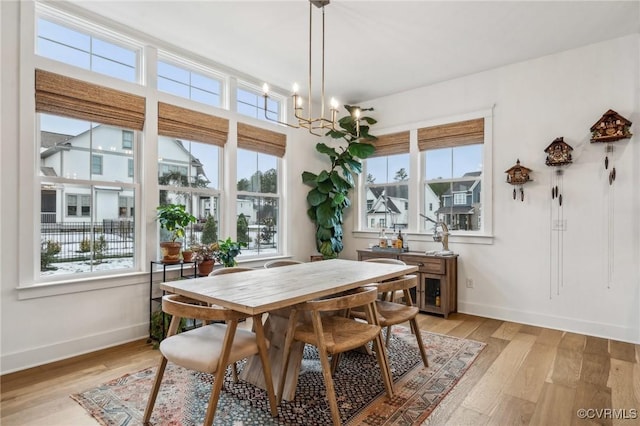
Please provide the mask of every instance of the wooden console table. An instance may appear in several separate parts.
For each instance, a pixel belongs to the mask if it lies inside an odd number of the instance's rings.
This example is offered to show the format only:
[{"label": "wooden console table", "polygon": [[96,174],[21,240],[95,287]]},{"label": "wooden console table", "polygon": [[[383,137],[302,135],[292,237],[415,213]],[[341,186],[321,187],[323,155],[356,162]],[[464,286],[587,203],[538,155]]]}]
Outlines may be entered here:
[{"label": "wooden console table", "polygon": [[[357,251],[359,260],[364,260],[372,258],[390,258],[402,260],[408,265],[418,266],[418,286],[411,291],[415,303],[421,311],[426,312],[440,314],[447,318],[450,312],[457,312],[457,261],[458,255],[445,256],[427,255],[421,252],[410,252],[396,253],[366,249]],[[440,298],[440,306],[436,306],[436,297],[439,292]]]}]

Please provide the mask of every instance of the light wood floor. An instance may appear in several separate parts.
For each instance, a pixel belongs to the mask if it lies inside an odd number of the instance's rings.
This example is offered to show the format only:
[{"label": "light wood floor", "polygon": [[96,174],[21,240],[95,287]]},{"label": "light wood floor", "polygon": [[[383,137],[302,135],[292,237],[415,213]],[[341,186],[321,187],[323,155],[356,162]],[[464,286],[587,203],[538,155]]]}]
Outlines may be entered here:
[{"label": "light wood floor", "polygon": [[[428,425],[569,425],[577,424],[640,425],[640,346],[588,336],[461,314],[453,314],[446,320],[436,316],[420,315],[419,324],[423,330],[486,342],[487,346],[458,384],[424,423]],[[160,354],[144,340],[1,377],[0,423],[4,426],[57,425],[69,426],[98,424],[68,395],[85,390],[127,373],[156,365]],[[580,409],[590,410],[587,414],[598,418],[581,420],[577,414]],[[613,409],[604,412],[595,409]]]}]

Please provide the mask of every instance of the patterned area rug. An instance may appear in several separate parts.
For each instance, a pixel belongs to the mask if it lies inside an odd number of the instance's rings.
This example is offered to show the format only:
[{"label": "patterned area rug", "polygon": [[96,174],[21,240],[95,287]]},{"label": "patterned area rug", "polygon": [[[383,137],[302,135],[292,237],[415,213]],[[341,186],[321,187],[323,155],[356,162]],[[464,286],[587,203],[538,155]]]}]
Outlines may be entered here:
[{"label": "patterned area rug", "polygon": [[[430,364],[429,368],[424,368],[413,335],[404,327],[394,326],[388,353],[391,364],[396,394],[391,401],[386,396],[375,357],[355,351],[342,355],[339,370],[334,377],[338,403],[343,423],[354,425],[405,425],[420,424],[456,384],[484,347],[484,343],[422,331]],[[214,424],[239,426],[258,425],[331,425],[330,411],[324,395],[325,391],[321,369],[315,348],[306,346],[295,399],[280,403],[278,417],[272,418],[269,413],[266,392],[242,381],[233,384],[229,370],[218,405]],[[102,425],[140,425],[156,369],[155,367],[120,377],[98,387],[71,396]],[[169,363],[151,419],[153,425],[202,425],[213,378],[209,375],[189,371]]]}]

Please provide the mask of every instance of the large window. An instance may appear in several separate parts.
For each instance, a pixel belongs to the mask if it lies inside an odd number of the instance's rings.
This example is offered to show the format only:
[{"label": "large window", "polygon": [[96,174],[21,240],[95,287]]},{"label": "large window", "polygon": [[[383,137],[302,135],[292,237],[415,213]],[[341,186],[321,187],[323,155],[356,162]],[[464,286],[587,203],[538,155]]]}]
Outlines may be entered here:
[{"label": "large window", "polygon": [[364,221],[371,229],[386,228],[395,230],[408,228],[409,200],[408,182],[409,178],[409,154],[402,154],[376,157],[365,160],[365,183],[364,187],[366,200],[364,215]]},{"label": "large window", "polygon": [[374,155],[364,161],[364,200],[360,199],[364,210],[361,214],[361,222],[365,228],[380,230],[384,228],[394,230],[405,229],[409,227],[409,172],[410,168],[409,143],[409,131],[383,135],[373,142],[375,149]]},{"label": "large window", "polygon": [[37,45],[36,50],[37,54],[52,59],[130,82],[136,82],[138,78],[138,50],[113,41],[94,36],[87,31],[76,29],[68,25],[63,25],[46,18],[40,17],[37,22]]},{"label": "large window", "polygon": [[[216,230],[219,224],[219,164],[220,148],[215,145],[160,136],[158,142],[160,158],[158,181],[160,189],[160,205],[173,203],[185,205],[189,211],[197,218],[197,223],[188,229],[186,244],[202,243],[202,231],[207,220],[214,221]],[[217,231],[210,242],[206,236],[204,242],[208,243],[217,241]],[[161,230],[161,241],[166,240],[165,230]]]},{"label": "large window", "polygon": [[209,105],[218,107],[222,106],[222,79],[202,72],[197,72],[192,70],[187,67],[174,64],[160,59],[158,62],[158,89],[162,91]]},{"label": "large window", "polygon": [[280,201],[278,185],[278,157],[244,149],[238,149],[237,202],[237,240],[247,244],[247,248],[243,249],[242,255],[256,255],[275,254],[279,252],[279,211]]},{"label": "large window", "polygon": [[135,182],[129,174],[129,164],[135,160],[134,150],[122,150],[122,128],[52,115],[39,113],[39,178],[43,203],[40,224],[41,248],[41,276],[60,276],[78,273],[130,269],[134,264],[134,222]]},{"label": "large window", "polygon": [[[484,121],[481,119],[419,129],[419,144],[424,156],[424,174],[423,178],[424,202],[424,214],[433,221],[442,221],[453,231],[478,231],[482,229],[482,198]],[[425,232],[433,228],[433,223],[425,223]]]}]

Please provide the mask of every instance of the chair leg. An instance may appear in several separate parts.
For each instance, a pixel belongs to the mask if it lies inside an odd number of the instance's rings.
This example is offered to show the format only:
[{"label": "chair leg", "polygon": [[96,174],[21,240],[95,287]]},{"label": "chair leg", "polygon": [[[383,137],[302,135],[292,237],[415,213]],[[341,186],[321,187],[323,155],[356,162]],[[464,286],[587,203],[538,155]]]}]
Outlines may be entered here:
[{"label": "chair leg", "polygon": [[317,347],[322,368],[326,391],[326,395],[328,400],[332,416],[333,424],[337,426],[341,425],[341,420],[335,394],[335,388],[331,373],[331,367],[328,359],[328,355],[326,350],[326,346],[322,332],[322,324],[319,312],[313,312],[312,317],[315,332],[318,345]]},{"label": "chair leg", "polygon": [[274,418],[278,415],[276,397],[274,391],[273,380],[271,368],[265,340],[263,325],[261,321],[261,315],[254,317],[254,328],[260,357],[264,374],[264,376],[270,407],[271,414]]},{"label": "chair leg", "polygon": [[223,383],[230,352],[232,344],[238,324],[238,320],[230,320],[227,324],[227,328],[223,342],[223,349],[216,371],[213,385],[205,417],[204,424],[206,426],[210,426],[212,425]]},{"label": "chair leg", "polygon": [[238,377],[237,364],[235,361],[231,366],[232,374],[232,378],[234,383],[237,383],[238,381]]},{"label": "chair leg", "polygon": [[386,334],[385,341],[385,345],[388,349],[390,343],[391,329],[392,326],[390,325],[386,327]]},{"label": "chair leg", "polygon": [[167,363],[167,359],[163,356],[157,370],[154,382],[143,417],[143,424],[148,424],[153,410],[158,393],[159,389],[164,373]]},{"label": "chair leg", "polygon": [[415,317],[410,320],[411,331],[412,330],[417,340],[417,343],[420,351],[424,366],[427,367],[429,366],[426,352],[419,328],[418,327],[416,318]]}]

